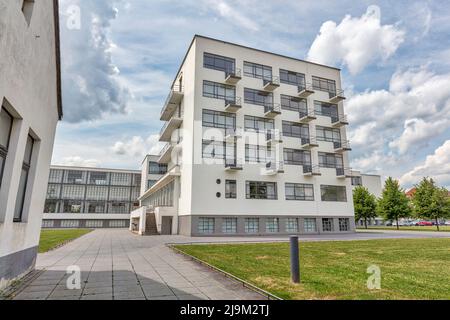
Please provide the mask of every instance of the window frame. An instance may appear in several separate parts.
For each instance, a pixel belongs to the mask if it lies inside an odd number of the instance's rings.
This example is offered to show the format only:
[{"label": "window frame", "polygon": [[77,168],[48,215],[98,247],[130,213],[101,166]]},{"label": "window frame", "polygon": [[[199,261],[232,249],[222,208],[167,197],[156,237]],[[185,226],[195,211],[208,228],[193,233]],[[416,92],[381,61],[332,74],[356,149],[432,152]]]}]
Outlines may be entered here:
[{"label": "window frame", "polygon": [[[211,81],[205,80],[203,82],[203,97],[217,99],[234,102],[236,101],[236,87],[231,85],[228,85]],[[209,93],[210,90],[205,89],[209,87],[212,91],[213,92]],[[223,92],[223,94],[221,94],[221,89]],[[228,94],[228,93],[233,93],[229,95]]]},{"label": "window frame", "polygon": [[[202,109],[202,125],[203,127],[223,129],[236,129],[236,114],[206,109]],[[209,116],[212,117],[212,122],[208,121],[205,116]],[[223,118],[223,124],[219,119]],[[230,126],[230,122],[232,123]]]},{"label": "window frame", "polygon": [[335,80],[320,77],[314,76],[312,76],[312,81],[313,89],[316,90],[326,92],[330,93],[330,97],[331,97],[337,94],[337,85]]},{"label": "window frame", "polygon": [[[235,180],[225,180],[225,198],[228,199],[237,199],[237,181]],[[233,189],[234,187],[234,191]]]},{"label": "window frame", "polygon": [[6,146],[4,146],[0,144],[0,157],[2,158],[2,162],[0,164],[0,187],[1,189],[5,165],[6,167],[6,162],[8,154],[9,147],[11,139],[11,136],[14,124],[14,118],[4,107],[0,107],[0,113],[4,113],[9,119],[9,129],[7,132],[6,142]]},{"label": "window frame", "polygon": [[[313,184],[295,183],[285,183],[285,197],[286,201],[308,201],[312,202],[315,201],[315,197],[314,186]],[[312,195],[307,195],[306,189],[307,190],[312,191]],[[288,189],[292,189],[293,191],[292,193],[288,193]],[[292,194],[293,196],[290,195]]]},{"label": "window frame", "polygon": [[[284,84],[293,85],[299,87],[306,87],[306,76],[305,74],[287,70],[285,69],[280,69],[280,82]],[[296,76],[295,77],[297,81],[294,81],[290,80],[290,75]],[[299,81],[298,82],[299,78],[304,81]],[[285,75],[288,77],[284,78],[284,76]]]},{"label": "window frame", "polygon": [[[326,202],[348,202],[347,195],[347,190],[346,186],[324,185],[320,185],[321,191],[321,201]],[[342,196],[344,197],[339,197]]]},{"label": "window frame", "polygon": [[342,155],[340,154],[321,152],[318,153],[319,163],[319,167],[324,168],[336,169],[340,169],[344,168],[344,160]]},{"label": "window frame", "polygon": [[[250,88],[244,88],[244,102],[248,104],[256,105],[266,107],[272,107],[274,104],[274,97],[272,92],[263,91]],[[260,99],[256,97],[265,97]]]},{"label": "window frame", "polygon": [[[249,200],[278,200],[278,195],[277,184],[276,182],[254,181],[246,181],[246,199]],[[268,191],[269,186],[271,187],[274,192],[273,194],[269,195],[269,189]],[[257,192],[256,193],[252,192],[252,189]]]},{"label": "window frame", "polygon": [[265,80],[269,80],[272,81],[273,77],[273,70],[271,66],[264,65],[247,61],[244,61],[244,75],[248,77]]},{"label": "window frame", "polygon": [[[276,129],[275,128],[275,121],[272,119],[268,119],[254,116],[246,115],[244,117],[244,130],[250,132],[257,132],[257,133],[261,132],[265,132]],[[250,122],[254,123],[253,124],[253,128],[246,125]],[[261,124],[264,123],[264,128],[259,128],[259,124]]]},{"label": "window frame", "polygon": [[[311,135],[310,129],[309,125],[293,122],[283,120],[282,122],[282,126],[283,136],[301,139],[310,139]],[[299,128],[299,133],[293,131],[294,128]],[[306,130],[308,134],[306,136]]]},{"label": "window frame", "polygon": [[300,98],[287,95],[281,93],[280,97],[281,107],[283,110],[287,110],[302,113],[308,113],[308,104],[307,99]]},{"label": "window frame", "polygon": [[[197,229],[198,233],[203,235],[214,234],[215,232],[215,218],[207,217],[200,217],[198,218]],[[207,228],[204,227],[207,226]],[[209,232],[204,232],[207,231]]]},{"label": "window frame", "polygon": [[[283,151],[284,164],[286,165],[307,166],[311,166],[312,164],[312,158],[311,151],[298,149],[284,148]],[[301,158],[301,160],[297,160],[297,156]],[[309,161],[306,160],[309,158]]]},{"label": "window frame", "polygon": [[[226,72],[224,73],[226,74],[235,73],[236,69],[236,60],[233,58],[231,58],[220,55],[204,52],[203,57],[203,67],[209,69]],[[223,61],[223,67],[216,65],[216,60],[221,61]],[[208,59],[207,58],[211,59],[215,62],[212,64],[207,64]],[[227,63],[232,64],[231,68],[227,68]]]},{"label": "window frame", "polygon": [[334,232],[334,219],[332,218],[322,218],[322,231],[325,232]]},{"label": "window frame", "polygon": [[[317,141],[329,142],[334,143],[342,143],[342,137],[341,130],[337,128],[333,128],[321,126],[316,126],[316,135]],[[323,132],[322,136],[321,134],[320,136],[319,132]],[[328,134],[331,138],[327,137],[327,132]]]},{"label": "window frame", "polygon": [[238,219],[233,217],[226,217],[222,219],[222,233],[225,234],[237,234],[237,229]]}]

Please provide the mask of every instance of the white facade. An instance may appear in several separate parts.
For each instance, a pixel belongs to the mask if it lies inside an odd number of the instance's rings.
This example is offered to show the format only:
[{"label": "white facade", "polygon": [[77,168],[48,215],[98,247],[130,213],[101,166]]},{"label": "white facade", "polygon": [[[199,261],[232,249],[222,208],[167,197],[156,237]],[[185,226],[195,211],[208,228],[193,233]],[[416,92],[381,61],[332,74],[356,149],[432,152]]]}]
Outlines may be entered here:
[{"label": "white facade", "polygon": [[141,172],[136,170],[130,170],[95,168],[57,166],[52,166],[50,172],[46,202],[44,207],[43,228],[129,228],[130,212],[139,207],[139,196],[141,188]]},{"label": "white facade", "polygon": [[58,10],[57,1],[23,1],[0,0],[0,167],[0,289],[12,280],[26,273],[34,267],[39,239],[42,215],[45,199],[45,187],[47,183],[56,127],[58,121],[62,115],[60,84]]},{"label": "white facade", "polygon": [[352,185],[354,189],[357,186],[363,186],[368,189],[368,191],[372,194],[377,198],[380,198],[382,194],[382,181],[381,176],[378,175],[364,174],[358,171],[352,171]]},{"label": "white facade", "polygon": [[[346,135],[346,123],[340,74],[337,69],[195,35],[160,117],[166,122],[161,132],[161,141],[167,141],[168,145],[160,155],[160,162],[168,164],[168,173],[155,185],[141,196],[141,204],[154,211],[157,218],[158,231],[164,229],[164,222],[159,212],[164,211],[164,216],[171,216],[171,232],[187,235],[241,235],[340,232],[352,232],[354,228],[354,216],[348,154],[350,150]],[[267,140],[266,133],[273,133],[273,139]]]}]

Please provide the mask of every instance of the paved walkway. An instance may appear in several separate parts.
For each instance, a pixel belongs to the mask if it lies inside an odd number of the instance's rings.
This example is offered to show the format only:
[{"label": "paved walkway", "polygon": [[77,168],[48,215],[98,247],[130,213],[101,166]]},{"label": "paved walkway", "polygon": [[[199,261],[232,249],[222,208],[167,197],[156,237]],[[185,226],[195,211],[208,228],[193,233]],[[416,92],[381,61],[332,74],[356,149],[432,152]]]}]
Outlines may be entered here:
[{"label": "paved walkway", "polygon": [[[37,268],[43,272],[17,295],[14,299],[41,300],[47,299],[116,300],[136,299],[161,300],[179,299],[184,300],[207,299],[247,300],[245,299],[260,300],[264,297],[221,275],[188,259],[166,247],[166,243],[263,242],[286,241],[288,237],[277,237],[225,238],[221,237],[195,238],[180,236],[158,236],[142,237],[134,235],[126,230],[99,229],[92,232],[56,250],[38,255]],[[335,240],[361,240],[394,238],[421,238],[450,237],[450,233],[379,231],[368,231],[354,234],[338,235],[302,236],[300,241]],[[81,270],[82,286],[81,290],[68,290],[66,284],[68,276],[66,272],[67,266],[79,266]]]}]

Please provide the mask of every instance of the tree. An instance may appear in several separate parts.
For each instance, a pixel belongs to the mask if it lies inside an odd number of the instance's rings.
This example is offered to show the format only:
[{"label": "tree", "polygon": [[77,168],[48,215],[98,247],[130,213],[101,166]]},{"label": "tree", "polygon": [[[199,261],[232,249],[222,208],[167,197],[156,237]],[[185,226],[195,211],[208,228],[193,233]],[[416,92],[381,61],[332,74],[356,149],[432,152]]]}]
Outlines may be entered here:
[{"label": "tree", "polygon": [[355,219],[358,221],[363,219],[366,230],[367,228],[367,220],[377,217],[376,208],[377,205],[375,196],[370,193],[366,187],[359,186],[354,189],[353,194],[355,213]]},{"label": "tree", "polygon": [[409,204],[409,200],[402,189],[400,187],[398,182],[390,177],[386,180],[384,188],[382,192],[382,196],[379,200],[377,206],[379,214],[388,220],[396,221],[397,231],[399,228],[399,219],[411,216],[412,210]]},{"label": "tree", "polygon": [[416,186],[416,191],[412,200],[415,213],[418,217],[432,220],[436,222],[437,229],[439,232],[439,220],[450,216],[450,200],[448,195],[448,191],[444,188],[439,188],[431,178],[425,178]]}]

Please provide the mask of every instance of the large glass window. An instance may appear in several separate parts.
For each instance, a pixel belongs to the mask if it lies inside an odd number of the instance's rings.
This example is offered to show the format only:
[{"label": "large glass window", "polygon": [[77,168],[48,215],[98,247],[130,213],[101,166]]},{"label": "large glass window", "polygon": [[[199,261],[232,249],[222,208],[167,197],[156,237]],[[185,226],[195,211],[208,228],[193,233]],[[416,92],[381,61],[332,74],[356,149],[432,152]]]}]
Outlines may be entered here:
[{"label": "large glass window", "polygon": [[236,98],[236,88],[233,86],[223,84],[204,80],[203,85],[203,96],[206,97],[218,99],[222,99],[226,101],[228,101],[235,102]]},{"label": "large glass window", "polygon": [[302,184],[286,183],[285,187],[286,199],[287,200],[312,201],[314,201],[314,186],[311,184]]},{"label": "large glass window", "polygon": [[21,222],[23,213],[25,197],[26,195],[27,187],[29,172],[31,167],[31,163],[33,151],[34,144],[35,142],[33,138],[29,135],[28,135],[26,144],[25,148],[25,152],[19,184],[19,188],[17,196],[16,201],[14,216],[14,222]]},{"label": "large glass window", "polygon": [[360,186],[364,185],[362,183],[362,177],[358,176],[354,176],[356,177],[352,177],[351,180],[352,186]]},{"label": "large glass window", "polygon": [[336,186],[322,185],[321,188],[321,193],[322,201],[339,202],[347,202],[347,198],[346,187],[344,186]]},{"label": "large glass window", "polygon": [[111,174],[111,185],[120,186],[131,186],[132,178],[132,174],[128,173],[122,173],[114,172],[112,173]]},{"label": "large glass window", "polygon": [[88,201],[90,202],[86,202],[87,212],[88,213],[98,214],[105,213],[106,211],[106,202],[104,201]]},{"label": "large glass window", "polygon": [[166,174],[168,169],[167,164],[160,164],[156,162],[149,162],[149,174],[163,175]]},{"label": "large glass window", "polygon": [[78,228],[80,225],[80,221],[78,220],[61,220],[60,228]]},{"label": "large glass window", "polygon": [[280,69],[280,82],[286,84],[294,85],[300,87],[305,88],[306,84],[305,76],[304,74],[286,70]]},{"label": "large glass window", "polygon": [[234,143],[227,143],[223,141],[219,141],[203,140],[202,151],[202,157],[206,159],[235,159],[235,154],[236,148]]},{"label": "large glass window", "polygon": [[83,206],[83,202],[82,201],[72,200],[65,200],[63,203],[63,213],[72,213],[77,214],[82,213]]},{"label": "large glass window", "polygon": [[237,184],[236,180],[226,180],[225,187],[225,198],[228,199],[236,199],[237,197]]},{"label": "large glass window", "polygon": [[348,218],[339,218],[339,228],[341,232],[346,232],[350,230],[350,219]]},{"label": "large glass window", "polygon": [[323,232],[333,232],[334,230],[334,226],[333,219],[331,218],[323,218],[322,220],[322,224]]},{"label": "large glass window", "polygon": [[276,200],[277,198],[277,184],[274,182],[261,182],[247,181],[246,184],[246,198],[249,199],[259,199]]},{"label": "large glass window", "polygon": [[90,172],[89,175],[89,184],[98,185],[107,185],[109,182],[109,178],[108,173],[104,172]]},{"label": "large glass window", "polygon": [[267,80],[272,80],[272,67],[254,63],[248,62],[244,62],[244,75],[249,77]]},{"label": "large glass window", "polygon": [[313,233],[317,232],[317,228],[316,219],[314,218],[306,218],[302,221],[304,221],[304,232],[307,233]]},{"label": "large glass window", "polygon": [[111,187],[110,189],[109,200],[120,201],[130,201],[131,197],[130,191],[131,189],[127,187]]},{"label": "large glass window", "polygon": [[237,232],[237,218],[223,218],[222,223],[222,233],[227,234],[236,234]]},{"label": "large glass window", "polygon": [[49,183],[60,183],[62,182],[63,174],[64,170],[52,169],[50,170],[49,179]]},{"label": "large glass window", "polygon": [[293,233],[298,233],[299,229],[298,220],[298,218],[290,218],[286,219],[286,232]]},{"label": "large glass window", "polygon": [[58,209],[58,201],[56,200],[46,200],[44,208],[44,213],[57,213]]},{"label": "large glass window", "polygon": [[65,185],[63,186],[62,195],[62,199],[73,200],[80,200],[84,199],[85,195],[85,186],[83,185]]},{"label": "large glass window", "polygon": [[299,165],[297,166],[311,165],[312,161],[311,160],[311,151],[292,149],[284,148],[284,161],[286,165]]},{"label": "large glass window", "polygon": [[60,199],[61,187],[61,185],[57,184],[48,184],[47,191],[47,199]]},{"label": "large glass window", "polygon": [[304,139],[308,139],[310,138],[309,125],[305,124],[303,124],[292,122],[284,121],[282,122],[283,130],[283,136]]},{"label": "large glass window", "polygon": [[216,111],[208,110],[203,110],[203,125],[204,127],[208,127],[226,129],[235,129],[236,127],[236,115],[234,114]]},{"label": "large glass window", "polygon": [[299,112],[307,113],[307,100],[296,97],[294,97],[286,95],[281,95],[281,105],[282,109],[287,110],[289,110]]},{"label": "large glass window", "polygon": [[148,180],[147,185],[147,189],[149,189],[159,181],[157,180]]},{"label": "large glass window", "polygon": [[341,143],[341,136],[340,129],[318,126],[316,127],[317,139],[319,141],[324,141],[328,142]]},{"label": "large glass window", "polygon": [[268,163],[272,161],[275,161],[275,155],[271,148],[269,147],[258,145],[252,145],[246,144],[245,148],[245,152],[246,162],[249,163]]},{"label": "large glass window", "polygon": [[70,184],[85,184],[84,173],[83,171],[73,170],[68,170],[70,171],[66,171],[65,177],[65,181],[63,182]]},{"label": "large glass window", "polygon": [[277,218],[267,218],[266,221],[266,232],[269,233],[278,233],[279,231],[279,219]]},{"label": "large glass window", "polygon": [[1,108],[0,111],[0,187],[2,183],[3,173],[9,146],[11,131],[12,130],[13,118],[5,109]]},{"label": "large glass window", "polygon": [[235,59],[230,58],[218,55],[208,53],[204,53],[204,67],[207,68],[225,72],[227,74],[236,72],[235,71]]},{"label": "large glass window", "polygon": [[103,226],[103,220],[87,220],[85,223],[86,228],[102,228]]},{"label": "large glass window", "polygon": [[129,214],[130,212],[130,203],[126,202],[117,201],[113,201],[108,204],[108,212],[114,214]]},{"label": "large glass window", "polygon": [[215,229],[215,219],[213,218],[199,218],[198,225],[198,232],[201,234],[213,234]]},{"label": "large glass window", "polygon": [[336,82],[333,80],[317,77],[313,76],[312,78],[313,84],[313,89],[315,90],[324,91],[330,93],[330,97],[334,97],[336,94]]},{"label": "large glass window", "polygon": [[244,99],[245,103],[258,105],[262,106],[266,106],[270,107],[273,106],[273,94],[265,91],[261,91],[247,88],[244,88]]},{"label": "large glass window", "polygon": [[259,219],[257,218],[246,218],[245,221],[245,233],[254,234],[259,232]]},{"label": "large glass window", "polygon": [[314,101],[315,111],[316,114],[332,118],[333,120],[337,121],[338,117],[338,106],[336,105],[318,101]]},{"label": "large glass window", "polygon": [[96,186],[87,186],[86,195],[86,200],[107,200],[108,198],[108,187]]},{"label": "large glass window", "polygon": [[323,168],[343,168],[343,159],[342,155],[338,154],[328,153],[319,152],[319,166]]},{"label": "large glass window", "polygon": [[245,130],[247,131],[266,132],[274,129],[274,120],[256,117],[250,116],[245,116]]}]

